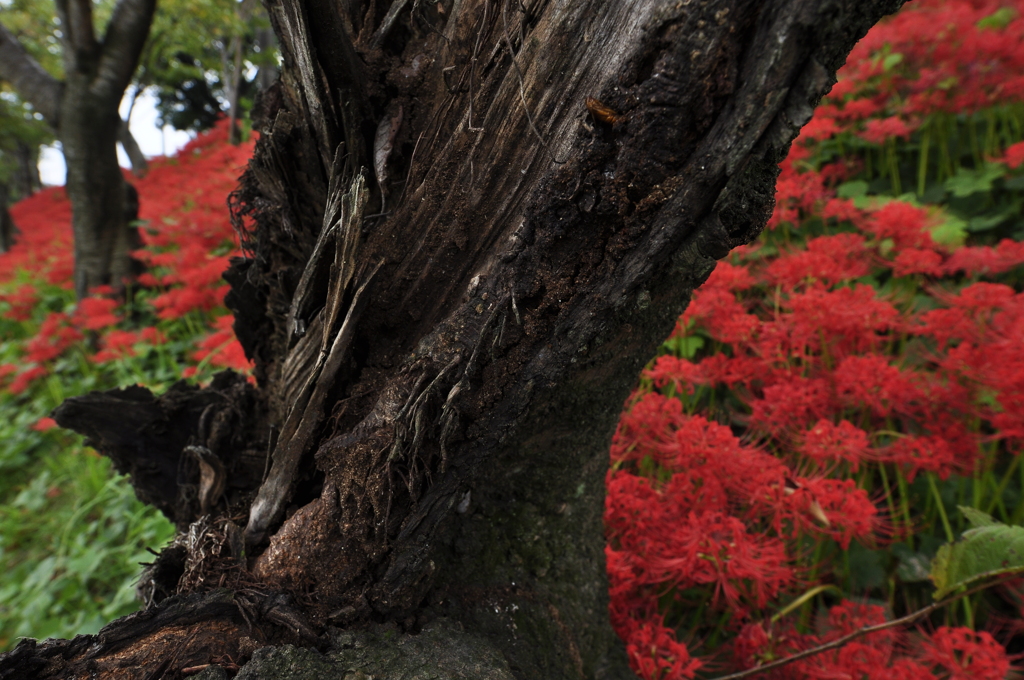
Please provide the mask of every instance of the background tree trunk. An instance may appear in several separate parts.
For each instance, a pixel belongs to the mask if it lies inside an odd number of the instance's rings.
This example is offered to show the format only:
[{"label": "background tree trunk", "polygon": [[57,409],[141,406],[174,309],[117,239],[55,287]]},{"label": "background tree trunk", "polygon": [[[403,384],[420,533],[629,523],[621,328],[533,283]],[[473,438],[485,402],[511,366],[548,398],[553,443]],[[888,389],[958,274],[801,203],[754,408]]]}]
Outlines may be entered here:
[{"label": "background tree trunk", "polygon": [[[160,505],[182,528],[181,538],[157,560],[144,585],[154,607],[116,623],[88,642],[24,644],[0,661],[0,674],[118,673],[129,658],[141,677],[174,677],[185,668],[248,661],[238,677],[300,677],[354,671],[391,678],[428,667],[440,677],[596,678],[629,676],[624,654],[608,623],[601,520],[609,441],[625,397],[715,260],[757,235],[771,213],[777,165],[856,40],[899,2],[558,0],[454,0],[382,3],[276,0],[267,4],[285,57],[282,79],[257,106],[262,137],[233,204],[250,257],[228,270],[237,335],[257,364],[258,390],[225,373],[206,391],[179,386],[159,399],[138,387],[69,400],[55,414],[59,423],[85,433],[133,479],[140,497]],[[283,641],[317,646],[330,654],[282,649],[254,649]]]},{"label": "background tree trunk", "polygon": [[15,151],[17,159],[17,168],[13,174],[10,184],[12,196],[9,200],[20,200],[30,196],[42,187],[38,169],[38,148],[19,142]]},{"label": "background tree trunk", "polygon": [[51,124],[60,139],[67,167],[67,193],[72,204],[75,251],[75,293],[80,299],[94,286],[109,284],[119,287],[135,266],[128,253],[139,245],[129,219],[134,210],[128,199],[134,192],[127,188],[116,157],[116,143],[121,136],[129,156],[137,159],[142,155],[133,152],[129,133],[119,117],[118,106],[133,73],[146,38],[155,8],[155,0],[121,0],[115,5],[101,40],[96,39],[91,0],[55,0],[61,31],[65,81],[59,82],[42,68],[7,29],[0,24],[0,74]]},{"label": "background tree trunk", "polygon": [[73,224],[75,251],[75,288],[79,298],[95,286],[107,284],[119,285],[130,274],[128,233],[130,226],[125,220],[126,183],[117,159],[116,146],[122,122],[117,112],[117,104],[102,100],[90,91],[94,74],[69,73],[65,81],[59,132],[67,169],[66,190],[73,207]]}]

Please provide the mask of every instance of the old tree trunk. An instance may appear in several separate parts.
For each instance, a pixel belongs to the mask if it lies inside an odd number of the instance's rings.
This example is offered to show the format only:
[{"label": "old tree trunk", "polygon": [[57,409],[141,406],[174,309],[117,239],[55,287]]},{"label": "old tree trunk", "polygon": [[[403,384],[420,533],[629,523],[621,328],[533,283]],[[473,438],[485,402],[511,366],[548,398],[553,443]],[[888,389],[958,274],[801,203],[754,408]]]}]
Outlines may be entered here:
[{"label": "old tree trunk", "polygon": [[208,679],[244,663],[239,677],[627,678],[625,655],[608,624],[601,517],[609,440],[625,396],[716,259],[758,234],[772,210],[777,165],[856,40],[899,1],[834,0],[462,0],[377,2],[274,0],[268,3],[285,58],[283,76],[257,107],[262,136],[233,204],[250,256],[228,271],[238,336],[257,364],[258,389],[227,373],[203,390],[180,385],[158,398],[137,387],[70,400],[57,411],[58,422],[83,432],[133,478],[138,494],[173,517],[182,534],[146,574],[148,609],[74,641],[26,642],[0,660],[0,677],[176,677],[201,669]]}]

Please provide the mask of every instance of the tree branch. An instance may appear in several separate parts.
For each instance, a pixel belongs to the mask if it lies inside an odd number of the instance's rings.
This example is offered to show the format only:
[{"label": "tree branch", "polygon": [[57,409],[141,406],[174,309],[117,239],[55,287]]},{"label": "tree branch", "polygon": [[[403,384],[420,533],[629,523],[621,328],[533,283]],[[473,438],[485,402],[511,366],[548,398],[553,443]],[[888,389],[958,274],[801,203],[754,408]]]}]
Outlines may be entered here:
[{"label": "tree branch", "polygon": [[0,23],[0,78],[9,82],[23,99],[29,102],[47,121],[52,127],[57,128],[62,84],[52,76],[25,50],[16,37]]},{"label": "tree branch", "polygon": [[961,593],[955,594],[897,619],[862,628],[825,644],[805,650],[770,663],[727,675],[714,678],[712,680],[737,680],[762,673],[842,646],[862,636],[910,623],[950,604],[960,599],[990,587],[1018,577],[1018,573],[976,586]]},{"label": "tree branch", "polygon": [[92,0],[63,0],[67,8],[67,18],[68,22],[65,28],[68,40],[78,59],[87,58],[93,58],[99,46],[96,40],[92,12]]},{"label": "tree branch", "polygon": [[134,72],[148,35],[157,0],[119,0],[115,8],[103,40],[102,51],[94,91],[101,96],[115,98],[119,101],[128,85]]},{"label": "tree branch", "polygon": [[130,131],[128,121],[122,119],[118,133],[118,141],[122,146],[131,163],[133,174],[139,178],[145,177],[148,172],[148,162],[141,150],[137,142]]}]

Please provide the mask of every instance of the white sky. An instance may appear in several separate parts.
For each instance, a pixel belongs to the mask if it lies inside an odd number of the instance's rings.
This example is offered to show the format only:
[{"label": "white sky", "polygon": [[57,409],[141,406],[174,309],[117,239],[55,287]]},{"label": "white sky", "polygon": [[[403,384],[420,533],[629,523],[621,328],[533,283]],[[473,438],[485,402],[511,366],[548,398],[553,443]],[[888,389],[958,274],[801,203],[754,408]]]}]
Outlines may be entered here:
[{"label": "white sky", "polygon": [[[148,157],[173,154],[191,139],[188,133],[166,126],[161,130],[157,125],[156,98],[146,90],[137,98],[131,119],[130,128],[142,151]],[[44,185],[64,185],[66,170],[63,157],[58,144],[51,146],[45,146],[41,149],[39,167],[41,180]],[[118,144],[118,155],[120,163],[123,167],[130,167],[129,161]],[[127,95],[121,105],[121,117],[127,114],[129,99]]]}]

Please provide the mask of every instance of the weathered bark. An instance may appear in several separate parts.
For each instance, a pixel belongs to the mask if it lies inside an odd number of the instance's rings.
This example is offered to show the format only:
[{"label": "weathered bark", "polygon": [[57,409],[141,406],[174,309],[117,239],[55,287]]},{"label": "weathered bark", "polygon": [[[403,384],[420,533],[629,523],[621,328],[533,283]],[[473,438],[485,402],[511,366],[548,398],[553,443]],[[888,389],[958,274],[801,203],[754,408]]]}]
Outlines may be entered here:
[{"label": "weathered bark", "polygon": [[118,114],[118,107],[145,43],[155,6],[155,0],[118,0],[101,41],[94,34],[91,0],[55,0],[61,24],[65,82],[59,82],[40,67],[7,29],[0,25],[0,77],[10,82],[57,131],[67,166],[67,192],[72,205],[75,248],[75,291],[82,298],[90,288],[107,283],[117,286],[132,274],[131,250],[137,246],[127,219],[129,193],[117,161],[116,142],[123,137],[129,157],[142,155],[132,153],[130,135]]},{"label": "weathered bark", "polygon": [[[354,672],[410,678],[425,636],[441,637],[437,677],[595,678],[628,676],[623,653],[608,624],[601,521],[609,440],[625,396],[717,258],[759,233],[771,212],[777,166],[854,43],[896,1],[728,0],[665,3],[652,0],[448,0],[438,3],[273,0],[268,5],[286,59],[281,81],[258,104],[263,133],[234,203],[250,257],[228,270],[237,334],[257,364],[258,400],[268,415],[247,422],[256,405],[238,406],[237,439],[245,449],[271,451],[265,475],[215,503],[212,516],[181,502],[169,514],[189,532],[159,559],[148,577],[158,612],[164,592],[196,598],[213,587],[292,596],[303,626],[319,634],[322,655],[285,648],[258,653],[238,677],[319,677]],[[96,440],[119,440],[110,455],[124,457],[152,417],[130,419],[122,408],[116,427],[100,418],[76,426]],[[207,461],[176,480],[199,490],[237,459],[215,455],[204,434],[175,454]],[[57,643],[0,660],[0,672],[30,661],[50,674]],[[167,663],[167,652],[155,647],[140,675]],[[85,669],[85,655],[60,651],[65,668]],[[81,398],[74,409],[100,408],[110,394]],[[94,663],[115,653],[98,642],[90,653]],[[135,475],[140,497],[156,493],[143,475]],[[181,432],[204,431],[194,410]],[[271,668],[290,665],[306,674],[275,675]],[[61,424],[73,424],[67,405],[55,414]],[[475,676],[452,664],[476,663]],[[223,612],[208,625],[226,625]],[[194,654],[186,639],[179,654]]]}]

